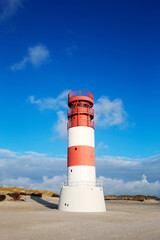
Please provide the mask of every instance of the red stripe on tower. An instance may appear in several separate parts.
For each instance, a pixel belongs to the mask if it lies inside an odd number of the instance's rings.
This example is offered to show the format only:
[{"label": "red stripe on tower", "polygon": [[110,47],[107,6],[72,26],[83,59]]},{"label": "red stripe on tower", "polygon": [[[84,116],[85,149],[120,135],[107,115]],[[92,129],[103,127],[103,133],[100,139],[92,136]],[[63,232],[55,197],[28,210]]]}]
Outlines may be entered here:
[{"label": "red stripe on tower", "polygon": [[95,166],[95,154],[94,147],[86,146],[73,146],[68,148],[68,167],[81,165],[94,166]]}]

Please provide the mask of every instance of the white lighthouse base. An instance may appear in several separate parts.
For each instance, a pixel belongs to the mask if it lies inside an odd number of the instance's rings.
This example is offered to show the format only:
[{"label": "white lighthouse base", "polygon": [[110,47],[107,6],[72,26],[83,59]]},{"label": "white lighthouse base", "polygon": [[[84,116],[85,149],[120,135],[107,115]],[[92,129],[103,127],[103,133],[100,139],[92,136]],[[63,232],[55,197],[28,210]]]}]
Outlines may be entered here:
[{"label": "white lighthouse base", "polygon": [[104,196],[102,187],[82,186],[71,186],[73,187],[68,186],[64,186],[61,188],[61,192],[60,196],[58,209],[63,211],[78,212],[105,212],[106,210],[105,202],[104,201]]}]

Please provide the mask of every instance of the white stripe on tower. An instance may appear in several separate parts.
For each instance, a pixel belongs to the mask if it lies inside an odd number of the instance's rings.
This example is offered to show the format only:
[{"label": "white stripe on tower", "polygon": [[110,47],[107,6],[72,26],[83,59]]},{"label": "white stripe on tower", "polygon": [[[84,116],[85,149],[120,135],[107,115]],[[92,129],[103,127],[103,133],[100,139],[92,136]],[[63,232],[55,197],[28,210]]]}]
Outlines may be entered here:
[{"label": "white stripe on tower", "polygon": [[94,129],[90,127],[84,126],[79,126],[77,127],[73,127],[68,129],[68,147],[76,146],[79,145],[83,145],[88,146],[95,147],[94,134]]}]

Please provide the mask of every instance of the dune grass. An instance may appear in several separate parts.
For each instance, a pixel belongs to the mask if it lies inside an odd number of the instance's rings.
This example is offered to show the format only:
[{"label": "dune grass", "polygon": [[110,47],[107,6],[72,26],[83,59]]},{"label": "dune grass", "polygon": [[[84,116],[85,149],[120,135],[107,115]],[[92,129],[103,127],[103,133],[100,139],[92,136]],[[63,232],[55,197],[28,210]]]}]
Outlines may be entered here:
[{"label": "dune grass", "polygon": [[134,196],[130,195],[122,195],[118,196],[114,195],[105,195],[105,200],[130,200],[137,201],[152,200],[160,200],[160,198],[156,197],[157,196],[153,196],[137,195],[132,195]]},{"label": "dune grass", "polygon": [[30,195],[34,193],[35,194],[39,194],[40,192],[40,194],[49,196],[54,197],[59,197],[59,194],[58,194],[54,192],[45,190],[29,189],[25,189],[17,187],[6,187],[0,186],[0,192],[3,193],[7,194],[8,193],[18,193],[24,195]]}]

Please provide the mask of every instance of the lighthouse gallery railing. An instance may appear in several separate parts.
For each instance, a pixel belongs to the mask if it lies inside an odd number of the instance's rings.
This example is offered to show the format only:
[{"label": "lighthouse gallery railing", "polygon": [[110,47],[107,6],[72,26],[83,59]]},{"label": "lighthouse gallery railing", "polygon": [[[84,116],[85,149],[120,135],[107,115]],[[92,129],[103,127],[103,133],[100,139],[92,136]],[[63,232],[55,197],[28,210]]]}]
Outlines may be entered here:
[{"label": "lighthouse gallery railing", "polygon": [[94,181],[96,182],[84,181],[80,181],[70,182],[67,180],[64,182],[63,182],[62,186],[71,186],[69,187],[76,186],[91,186],[102,187],[102,181],[98,180]]}]

